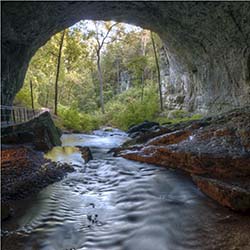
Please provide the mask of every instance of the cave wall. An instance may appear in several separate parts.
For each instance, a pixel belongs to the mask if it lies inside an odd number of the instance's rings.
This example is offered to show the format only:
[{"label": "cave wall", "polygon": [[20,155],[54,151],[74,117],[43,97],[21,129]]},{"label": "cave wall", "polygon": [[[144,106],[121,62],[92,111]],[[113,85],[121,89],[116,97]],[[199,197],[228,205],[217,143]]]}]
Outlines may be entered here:
[{"label": "cave wall", "polygon": [[165,87],[165,106],[171,109],[177,108],[185,108],[189,110],[197,110],[205,112],[210,111],[218,112],[240,106],[246,105],[250,103],[250,84],[249,77],[250,69],[248,65],[250,58],[250,13],[249,11],[250,3],[227,3],[223,2],[217,3],[212,2],[204,3],[198,2],[192,4],[192,9],[187,2],[183,4],[178,13],[172,13],[170,9],[166,10],[165,15],[172,21],[166,27],[171,30],[165,29],[162,36],[165,44],[161,54],[164,62],[164,57],[168,59],[167,71],[162,74]]},{"label": "cave wall", "polygon": [[16,94],[22,86],[29,61],[36,51],[40,47],[54,34],[82,19],[109,20],[121,21],[151,29],[159,34],[163,41],[169,64],[168,69],[169,75],[164,79],[165,85],[165,106],[173,108],[183,108],[193,111],[207,112],[212,111],[216,112],[250,104],[250,2],[152,2],[148,1],[142,2],[79,2],[75,2],[2,2],[2,104],[11,104]]}]

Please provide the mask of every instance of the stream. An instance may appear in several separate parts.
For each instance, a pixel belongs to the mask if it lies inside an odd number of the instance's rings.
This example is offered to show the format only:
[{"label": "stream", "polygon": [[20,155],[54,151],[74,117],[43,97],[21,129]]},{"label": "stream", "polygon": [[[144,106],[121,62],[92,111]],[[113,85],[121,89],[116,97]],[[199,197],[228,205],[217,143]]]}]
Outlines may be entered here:
[{"label": "stream", "polygon": [[[153,165],[131,161],[121,158],[114,158],[108,151],[112,148],[119,146],[127,139],[126,134],[118,131],[116,133],[112,132],[95,131],[95,135],[75,134],[66,134],[62,136],[63,146],[55,148],[46,156],[56,161],[67,162],[74,165],[75,172],[69,174],[62,180],[47,187],[27,201],[24,213],[13,222],[9,222],[9,234],[14,234],[18,238],[15,249],[35,250],[101,250],[105,249],[112,250],[158,250],[219,249],[211,246],[215,240],[215,229],[219,220],[230,215],[230,211],[221,207],[201,193],[192,182],[191,178],[180,172]],[[79,151],[73,146],[90,146],[94,159],[85,164]]]}]

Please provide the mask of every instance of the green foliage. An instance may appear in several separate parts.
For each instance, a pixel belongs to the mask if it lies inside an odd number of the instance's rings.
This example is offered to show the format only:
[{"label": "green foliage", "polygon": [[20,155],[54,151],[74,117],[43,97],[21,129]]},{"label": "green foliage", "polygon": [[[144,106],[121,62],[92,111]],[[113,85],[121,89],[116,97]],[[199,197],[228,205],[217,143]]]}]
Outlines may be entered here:
[{"label": "green foliage", "polygon": [[145,96],[142,102],[140,97],[141,93],[140,88],[136,87],[132,88],[125,92],[116,96],[117,97],[106,104],[106,112],[102,119],[102,122],[111,126],[117,127],[126,130],[131,125],[143,122],[145,120],[153,120],[158,112],[158,98],[156,92],[155,86],[147,86],[145,89]]},{"label": "green foliage", "polygon": [[86,131],[86,132],[90,131],[99,127],[99,121],[97,117],[93,115],[77,112],[79,111],[73,108],[67,108],[60,106],[59,111],[59,115],[62,120],[61,124],[59,125],[63,128],[70,129],[81,132],[82,131]]},{"label": "green foliage", "polygon": [[180,119],[185,118],[190,116],[189,112],[188,112],[184,110],[171,110],[173,111],[169,111],[168,116],[170,119]]},{"label": "green foliage", "polygon": [[198,120],[202,118],[203,116],[200,114],[195,114],[191,116],[190,116],[175,118],[159,117],[157,117],[155,121],[159,122],[159,123],[164,125],[165,124],[174,124],[182,122]]},{"label": "green foliage", "polygon": [[19,91],[15,98],[15,105],[25,106],[31,108],[31,97],[29,89],[25,88],[24,88],[22,89],[20,90],[22,91]]},{"label": "green foliage", "polygon": [[[83,21],[67,29],[66,28],[62,52],[60,74],[58,85],[58,117],[55,117],[56,123],[60,128],[72,129],[76,131],[89,131],[97,128],[101,125],[110,125],[123,129],[127,129],[130,125],[142,122],[145,120],[151,120],[156,119],[158,111],[159,103],[157,91],[157,83],[155,62],[149,31],[138,28],[127,27],[126,25],[121,23],[116,25],[112,30],[103,47],[101,54],[101,67],[103,75],[103,90],[106,113],[101,115],[100,108],[100,91],[98,79],[98,73],[96,65],[96,37],[101,38],[111,26],[112,22],[100,22],[99,31],[91,29],[94,25],[98,26],[97,22]],[[40,48],[30,62],[23,88],[16,97],[16,102],[20,103],[25,106],[31,107],[30,89],[29,84],[32,79],[35,105],[35,108],[42,107],[47,107],[53,110],[54,106],[56,69],[58,52],[61,34],[59,33],[53,36],[44,46]],[[130,82],[128,91],[122,92],[122,75],[129,75]],[[158,47],[162,46],[159,38],[156,38]],[[89,22],[93,25],[88,26]]]}]

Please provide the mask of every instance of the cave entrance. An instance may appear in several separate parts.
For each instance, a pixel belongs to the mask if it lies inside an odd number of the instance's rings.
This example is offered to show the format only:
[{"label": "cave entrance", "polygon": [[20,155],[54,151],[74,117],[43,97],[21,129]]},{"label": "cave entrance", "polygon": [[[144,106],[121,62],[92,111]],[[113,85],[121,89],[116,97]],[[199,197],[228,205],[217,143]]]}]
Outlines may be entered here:
[{"label": "cave entrance", "polygon": [[158,33],[158,25],[156,21],[158,17],[151,13],[149,19],[144,17],[149,16],[150,6],[152,3],[145,5],[139,2],[101,2],[85,1],[83,2],[3,2],[2,7],[2,95],[1,103],[4,105],[12,105],[15,96],[22,86],[29,63],[31,59],[39,48],[45,44],[51,36],[75,24],[81,20],[114,20],[118,22],[123,22],[138,25],[145,28],[153,30]]},{"label": "cave entrance", "polygon": [[180,100],[184,100],[182,106],[189,110],[206,112],[211,111],[217,112],[249,104],[248,80],[246,76],[248,65],[249,46],[247,38],[249,34],[250,5],[246,2],[237,3],[215,2],[193,2],[123,1],[80,1],[50,2],[40,1],[26,2],[18,1],[14,2],[4,1],[2,5],[2,56],[1,60],[2,70],[2,93],[1,104],[6,105],[12,105],[16,94],[22,86],[30,60],[37,50],[54,34],[82,20],[88,19],[95,20],[112,20],[134,24],[153,31],[160,35],[168,49],[170,57],[169,61],[171,84],[169,91],[174,94],[166,101],[171,106],[176,106]]},{"label": "cave entrance", "polygon": [[160,109],[160,100],[162,100],[162,90],[159,84],[160,78],[160,53],[163,49],[163,44],[158,35],[149,30],[128,24],[111,21],[100,21],[86,20],[81,21],[51,37],[49,41],[39,49],[30,61],[23,86],[16,96],[13,104],[29,107],[33,109],[48,109],[54,114],[59,126],[68,129],[80,131],[94,129],[101,125],[112,126],[126,129],[131,125],[155,118]]}]

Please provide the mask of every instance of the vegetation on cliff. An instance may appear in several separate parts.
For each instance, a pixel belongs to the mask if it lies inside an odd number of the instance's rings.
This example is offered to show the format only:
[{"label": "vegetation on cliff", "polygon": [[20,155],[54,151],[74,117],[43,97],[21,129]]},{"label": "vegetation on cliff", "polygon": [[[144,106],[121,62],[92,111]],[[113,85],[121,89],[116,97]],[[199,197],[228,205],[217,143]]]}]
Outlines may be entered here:
[{"label": "vegetation on cliff", "polygon": [[[83,21],[55,35],[42,47],[37,52],[30,63],[23,87],[16,97],[15,102],[30,107],[35,106],[35,108],[46,107],[58,115],[56,123],[59,127],[79,131],[90,131],[102,125],[109,125],[123,129],[126,129],[133,124],[139,123],[145,120],[157,120],[161,122],[169,122],[168,118],[159,116],[161,107],[159,85],[159,74],[156,59],[163,45],[159,37],[147,30],[121,23],[88,21]],[[170,120],[175,122],[188,117],[180,112]],[[60,65],[58,64],[60,54]]]}]

